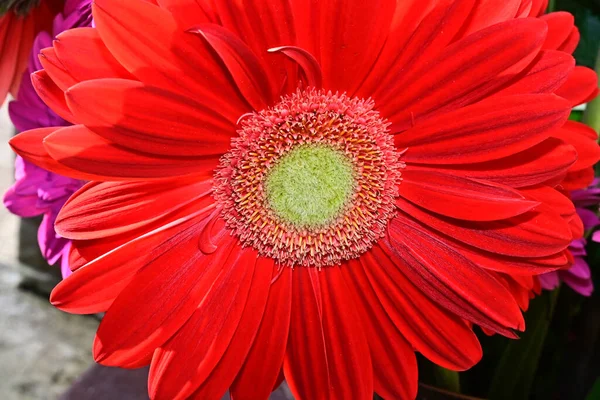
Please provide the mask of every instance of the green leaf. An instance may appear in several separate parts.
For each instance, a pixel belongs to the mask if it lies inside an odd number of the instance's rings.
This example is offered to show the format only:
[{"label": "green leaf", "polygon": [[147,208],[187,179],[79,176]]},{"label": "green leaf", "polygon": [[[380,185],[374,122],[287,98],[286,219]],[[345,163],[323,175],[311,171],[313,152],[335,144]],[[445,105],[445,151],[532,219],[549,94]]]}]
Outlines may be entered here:
[{"label": "green leaf", "polygon": [[489,396],[490,400],[498,400],[509,399],[513,400],[528,399],[533,381],[535,377],[539,360],[557,299],[558,290],[551,292],[545,292],[537,298],[531,301],[529,309],[526,315],[526,330],[518,340],[511,341],[505,350],[495,370],[490,388]]},{"label": "green leaf", "polygon": [[586,397],[586,400],[600,400],[600,378],[598,378],[595,382],[590,392]]},{"label": "green leaf", "polygon": [[436,387],[448,390],[452,392],[459,393],[461,392],[460,387],[460,380],[459,373],[455,371],[452,371],[436,365],[436,367],[434,370],[434,378],[436,383]]}]

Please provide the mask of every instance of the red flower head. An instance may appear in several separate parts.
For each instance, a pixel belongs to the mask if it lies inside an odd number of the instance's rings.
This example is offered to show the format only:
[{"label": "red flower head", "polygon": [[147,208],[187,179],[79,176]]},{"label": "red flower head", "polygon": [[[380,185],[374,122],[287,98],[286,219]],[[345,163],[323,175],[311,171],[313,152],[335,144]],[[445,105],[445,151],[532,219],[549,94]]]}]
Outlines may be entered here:
[{"label": "red flower head", "polygon": [[[554,26],[536,17],[545,6],[538,1],[440,0],[297,0],[160,0],[160,7],[140,0],[95,0],[95,27],[64,32],[44,55],[49,62],[32,78],[40,96],[73,127],[32,130],[14,138],[11,145],[25,158],[55,172],[91,181],[69,200],[58,219],[57,231],[73,240],[72,263],[77,270],[54,290],[51,302],[61,309],[79,314],[106,311],[93,348],[96,360],[108,366],[135,367],[151,363],[149,388],[152,399],[217,398],[229,388],[235,399],[265,399],[278,381],[281,369],[297,399],[349,398],[370,399],[374,390],[386,398],[415,398],[417,384],[415,350],[444,367],[463,371],[478,362],[482,352],[471,325],[511,337],[525,328],[519,305],[526,301],[513,295],[509,285],[536,288],[530,276],[568,265],[567,248],[573,236],[567,218],[555,205],[566,198],[554,188],[577,161],[576,149],[555,136],[566,120],[572,104],[555,94],[570,81],[575,61],[564,51],[543,48]],[[511,274],[530,275],[525,279],[510,278]]]},{"label": "red flower head", "polygon": [[0,7],[0,103],[1,106],[9,92],[16,97],[23,74],[26,68],[35,37],[40,30],[52,31],[52,22],[54,17],[63,7],[64,0],[5,0]]}]

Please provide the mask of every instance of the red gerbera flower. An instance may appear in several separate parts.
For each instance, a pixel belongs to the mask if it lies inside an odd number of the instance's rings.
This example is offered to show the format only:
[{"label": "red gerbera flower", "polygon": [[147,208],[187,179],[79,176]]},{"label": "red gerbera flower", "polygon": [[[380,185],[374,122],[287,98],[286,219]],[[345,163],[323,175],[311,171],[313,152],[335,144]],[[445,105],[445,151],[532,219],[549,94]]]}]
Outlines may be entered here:
[{"label": "red gerbera flower", "polygon": [[42,30],[51,31],[53,17],[62,9],[64,0],[7,0],[0,7],[0,106],[9,93],[16,97],[22,76],[25,71],[34,40],[38,32]]},{"label": "red gerbera flower", "polygon": [[73,240],[72,263],[77,270],[54,290],[52,303],[75,314],[106,311],[94,345],[95,360],[108,366],[135,367],[151,363],[149,388],[152,399],[217,398],[229,387],[235,399],[265,399],[283,373],[297,399],[370,398],[374,390],[386,398],[415,398],[417,387],[415,350],[444,367],[457,370],[470,368],[482,355],[472,324],[511,337],[525,326],[518,304],[508,285],[535,286],[530,280],[509,279],[511,274],[535,275],[568,265],[566,249],[572,238],[568,220],[554,205],[565,197],[554,188],[578,158],[574,147],[554,137],[569,115],[570,103],[554,94],[573,70],[573,58],[561,50],[543,50],[549,26],[536,17],[544,5],[537,1],[363,1],[353,0],[161,1],[160,7],[141,1],[95,0],[94,15],[97,28],[75,29],[60,35],[53,48],[44,49],[45,69],[32,76],[39,94],[55,111],[75,126],[28,131],[10,143],[25,158],[55,172],[92,181],[70,199],[59,218],[57,231]]}]

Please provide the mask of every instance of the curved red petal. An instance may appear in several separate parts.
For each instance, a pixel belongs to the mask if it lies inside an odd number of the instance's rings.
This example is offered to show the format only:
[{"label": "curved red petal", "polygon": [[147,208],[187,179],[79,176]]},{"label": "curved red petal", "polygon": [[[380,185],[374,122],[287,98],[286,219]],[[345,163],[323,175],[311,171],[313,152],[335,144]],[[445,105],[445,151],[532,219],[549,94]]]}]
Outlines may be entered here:
[{"label": "curved red petal", "polygon": [[464,178],[457,176],[433,171],[415,170],[409,168],[402,172],[402,182],[399,186],[399,194],[406,199],[429,210],[449,217],[472,221],[490,221],[508,218],[525,213],[540,203],[525,199],[518,191],[507,186]]},{"label": "curved red petal", "polygon": [[278,271],[270,289],[264,316],[251,348],[245,361],[230,389],[232,400],[248,400],[267,399],[271,392],[272,388],[279,386],[277,382],[285,354],[292,310],[292,271],[288,268],[283,268]]},{"label": "curved red petal", "polygon": [[209,179],[218,164],[218,156],[189,158],[161,156],[138,152],[120,146],[99,136],[83,125],[74,125],[56,131],[44,139],[44,146],[50,156],[60,163],[78,171],[103,177],[96,180],[118,180],[155,179],[179,176],[192,175]]},{"label": "curved red petal", "polygon": [[209,103],[199,103],[184,96],[135,81],[120,79],[99,79],[80,83],[70,88],[65,94],[68,105],[77,120],[99,135],[121,146],[137,151],[166,156],[200,156],[221,155],[230,148],[231,137],[235,135],[235,121],[230,121]]},{"label": "curved red petal", "polygon": [[[130,0],[124,3],[107,0],[96,0],[93,4],[94,21],[103,42],[119,63],[140,80],[150,85],[162,87],[175,92],[181,93],[203,102],[211,102],[231,120],[235,120],[250,110],[247,103],[243,100],[219,59],[208,44],[201,39],[182,30],[169,12],[142,0]],[[125,36],[129,40],[121,40]]]},{"label": "curved red petal", "polygon": [[348,264],[342,266],[342,272],[346,283],[353,296],[354,302],[357,308],[372,356],[375,392],[384,398],[405,399],[414,399],[417,393],[418,373],[416,358],[412,347],[393,323],[378,299],[365,274],[362,264],[368,269],[373,268],[379,268],[379,264],[369,265],[369,259],[360,259],[361,263],[355,260],[351,260]]},{"label": "curved red petal", "polygon": [[[478,340],[468,323],[458,316],[442,307],[419,289],[402,271],[400,266],[404,261],[392,255],[389,249],[384,252],[380,246],[388,246],[387,241],[381,241],[378,245],[374,247],[361,258],[364,272],[368,280],[381,304],[399,331],[411,344],[416,350],[435,363],[453,370],[465,370],[473,366],[481,359],[482,350]],[[352,270],[353,279],[360,279],[360,271]]]},{"label": "curved red petal", "polygon": [[353,304],[347,293],[340,267],[329,267],[319,271],[315,268],[300,268],[293,269],[292,302],[293,310],[287,351],[284,363],[284,374],[294,396],[299,399],[338,398],[350,398],[364,400],[371,399],[373,392],[373,375],[369,349]]},{"label": "curved red petal", "polygon": [[[204,297],[225,269],[230,256],[235,258],[240,249],[234,239],[227,236],[217,252],[207,255],[199,251],[196,239],[203,227],[201,223],[196,223],[168,239],[150,251],[146,248],[136,247],[138,252],[152,253],[152,257],[143,257],[142,264],[131,281],[113,302],[107,311],[98,329],[94,346],[94,358],[98,362],[108,366],[118,366],[135,361],[163,344],[179,330],[192,315]],[[208,219],[202,221],[206,225]]]},{"label": "curved red petal", "polygon": [[[517,257],[543,257],[558,253],[565,249],[570,242],[572,237],[568,225],[559,214],[542,203],[534,210],[513,218],[497,221],[483,222],[463,221],[432,214],[398,197],[396,202],[398,207],[408,215],[442,233],[474,247],[498,254]],[[536,211],[539,207],[540,211]]]},{"label": "curved red petal", "polygon": [[56,220],[56,231],[61,235],[68,238],[82,240],[95,239],[122,234],[152,223],[166,215],[193,202],[200,204],[208,205],[215,201],[209,195],[212,190],[212,182],[193,179],[179,179],[174,181],[124,182],[91,182],[77,192],[65,203]]},{"label": "curved red petal", "polygon": [[476,104],[430,118],[399,134],[395,135],[394,140],[396,147],[409,150],[402,157],[402,161],[429,164],[460,164],[481,162],[506,157],[534,146],[550,136],[552,130],[561,126],[567,119],[570,112],[569,104],[559,97],[552,95],[519,95],[488,99]]},{"label": "curved red petal", "polygon": [[[198,398],[219,398],[228,388],[242,364],[261,320],[268,295],[268,289],[271,280],[273,260],[262,259],[260,263],[254,249],[242,249],[233,257],[227,260],[222,273],[216,278],[209,291],[201,298],[196,310],[177,333],[154,353],[149,376],[149,393],[151,398],[166,399],[187,398],[200,387],[203,397]],[[218,393],[212,393],[216,388]]]},{"label": "curved red petal", "polygon": [[196,25],[187,31],[201,35],[218,55],[233,78],[236,85],[248,103],[257,111],[261,110],[271,103],[275,95],[275,90],[280,88],[272,86],[259,60],[245,44],[237,37],[225,29],[215,24]]}]

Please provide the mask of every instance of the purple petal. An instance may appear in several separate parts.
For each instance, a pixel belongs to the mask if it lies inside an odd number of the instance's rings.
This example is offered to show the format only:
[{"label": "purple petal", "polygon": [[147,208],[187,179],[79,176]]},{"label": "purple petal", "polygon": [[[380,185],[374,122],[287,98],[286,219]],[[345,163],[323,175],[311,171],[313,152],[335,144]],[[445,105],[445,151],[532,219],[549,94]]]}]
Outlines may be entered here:
[{"label": "purple petal", "polygon": [[51,265],[55,264],[61,256],[66,245],[68,244],[69,240],[58,235],[54,229],[54,225],[57,215],[53,213],[46,213],[38,230],[38,241],[42,254],[47,261]]},{"label": "purple petal", "polygon": [[563,275],[561,270],[561,277],[564,282],[570,287],[578,293],[584,296],[590,296],[593,291],[593,282],[589,279],[581,279],[569,274],[565,274]]},{"label": "purple petal", "polygon": [[556,272],[550,272],[545,274],[539,275],[539,278],[542,288],[546,290],[552,290],[558,287],[560,282],[559,280],[558,273]]},{"label": "purple petal", "polygon": [[593,228],[599,224],[600,224],[600,220],[596,214],[596,213],[590,210],[583,208],[577,208],[576,210],[583,223],[585,230],[588,230]]}]

